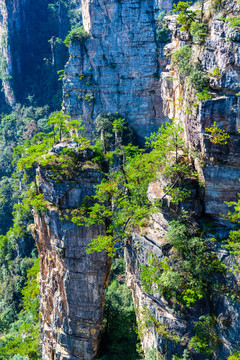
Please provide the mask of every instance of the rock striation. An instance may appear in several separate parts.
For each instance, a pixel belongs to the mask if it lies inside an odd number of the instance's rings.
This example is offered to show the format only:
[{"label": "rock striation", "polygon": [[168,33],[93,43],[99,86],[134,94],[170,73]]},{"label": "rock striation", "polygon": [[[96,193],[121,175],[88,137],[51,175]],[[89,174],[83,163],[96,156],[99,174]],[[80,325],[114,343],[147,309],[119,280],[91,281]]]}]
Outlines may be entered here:
[{"label": "rock striation", "polygon": [[145,137],[158,129],[160,125],[164,123],[166,117],[163,113],[163,108],[160,85],[160,76],[165,64],[164,58],[160,58],[161,47],[156,43],[155,14],[161,5],[165,9],[172,7],[172,0],[162,2],[150,0],[106,1],[99,0],[95,1],[82,0],[83,23],[86,30],[89,34],[89,39],[82,44],[76,41],[70,48],[70,57],[65,69],[64,88],[64,110],[74,118],[82,117],[87,134],[90,139],[95,128],[94,121],[101,112],[110,113],[119,112],[134,129],[140,141],[144,142]]},{"label": "rock striation", "polygon": [[[85,195],[94,195],[94,186],[101,182],[102,176],[96,169],[89,167],[74,175],[64,181],[58,182],[52,179],[50,169],[38,168],[39,189],[50,204],[47,212],[41,213],[35,211],[34,216],[35,227],[33,231],[40,257],[41,276],[40,287],[41,320],[42,324],[42,359],[47,360],[57,359],[62,360],[91,360],[96,356],[99,343],[104,301],[104,294],[108,281],[110,266],[109,258],[103,253],[95,253],[91,255],[86,255],[86,247],[92,239],[105,232],[104,226],[92,226],[88,228],[77,226],[69,220],[64,220],[63,212],[73,209],[81,203]],[[88,154],[81,154],[80,163],[89,158]]]},{"label": "rock striation", "polygon": [[[164,111],[164,115],[181,123],[184,128],[185,141],[192,153],[199,153],[195,160],[195,166],[201,174],[204,187],[204,192],[198,188],[192,193],[191,204],[188,204],[188,209],[194,212],[200,222],[204,219],[212,224],[213,228],[207,232],[207,237],[216,236],[219,240],[215,249],[219,259],[229,266],[233,265],[233,260],[227,250],[222,247],[221,239],[227,238],[229,230],[233,226],[220,215],[228,212],[228,208],[224,201],[236,201],[240,190],[239,180],[240,176],[240,160],[239,153],[240,149],[239,120],[239,86],[240,66],[238,56],[240,48],[239,37],[239,30],[231,28],[227,22],[222,19],[223,14],[214,12],[208,14],[208,34],[204,45],[194,42],[191,36],[187,33],[181,32],[175,17],[168,17],[168,26],[172,31],[172,42],[165,47],[165,55],[171,57],[174,52],[184,46],[190,45],[192,53],[193,68],[195,64],[209,76],[209,89],[212,98],[204,101],[196,101],[196,91],[189,84],[186,77],[182,76],[176,64],[171,63],[161,75],[162,79],[161,91]],[[141,339],[145,351],[150,348],[154,348],[168,359],[174,354],[182,356],[183,349],[186,349],[189,339],[194,333],[194,324],[200,315],[210,307],[217,319],[215,331],[221,342],[210,359],[227,359],[231,351],[240,348],[238,336],[240,324],[239,319],[240,305],[223,297],[213,297],[211,305],[207,302],[203,303],[196,309],[184,314],[175,313],[158,294],[150,295],[144,292],[139,281],[139,264],[146,264],[147,255],[152,253],[161,258],[169,255],[164,237],[168,229],[167,221],[172,214],[168,211],[153,216],[149,226],[143,234],[134,233],[132,246],[126,250],[127,276],[129,285],[132,289],[135,306],[141,308],[147,307],[157,322],[166,324],[169,331],[180,337],[182,341],[171,341],[171,334],[160,335],[157,327],[153,325],[146,329]],[[226,145],[212,144],[210,135],[204,130],[215,123],[230,135]],[[234,1],[224,1],[224,16],[239,16],[239,4]],[[149,185],[149,198],[159,198],[162,190],[161,180]],[[239,279],[233,276],[228,281],[238,287]],[[194,359],[206,359],[204,355],[196,353],[192,355]],[[221,76],[211,76],[216,68],[220,71]],[[139,321],[142,316],[138,315]]]}]

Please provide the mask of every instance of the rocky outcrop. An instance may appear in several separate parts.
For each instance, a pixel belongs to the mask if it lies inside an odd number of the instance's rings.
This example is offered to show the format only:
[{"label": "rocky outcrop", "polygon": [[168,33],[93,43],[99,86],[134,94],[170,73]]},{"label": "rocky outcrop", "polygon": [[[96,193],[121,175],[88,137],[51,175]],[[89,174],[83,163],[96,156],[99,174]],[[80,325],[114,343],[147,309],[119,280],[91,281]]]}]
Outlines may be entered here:
[{"label": "rocky outcrop", "polygon": [[[156,291],[151,294],[144,291],[140,278],[141,266],[148,264],[148,256],[152,255],[162,260],[167,257],[171,256],[171,247],[166,239],[166,235],[169,228],[168,224],[172,217],[172,211],[167,211],[156,214],[152,216],[148,227],[144,228],[141,233],[137,232],[132,234],[132,243],[128,245],[125,251],[125,258],[127,269],[127,283],[132,292],[143,350],[147,354],[152,351],[152,356],[163,356],[167,359],[172,359],[174,355],[181,357],[185,349],[189,349],[189,343],[191,338],[196,335],[195,327],[201,316],[209,313],[214,315],[215,319],[215,327],[213,330],[218,341],[210,358],[216,360],[227,359],[233,349],[239,349],[240,343],[238,336],[240,325],[239,312],[240,314],[240,303],[219,294],[209,294],[194,306],[189,308],[179,307],[176,303],[174,307],[161,294]],[[206,221],[211,221],[211,230],[205,233],[208,239],[219,236],[218,242],[213,246],[219,259],[230,268],[234,265],[234,260],[221,242],[220,238],[226,238],[228,234],[228,230],[225,224],[221,226],[215,222],[200,209],[204,203],[204,193],[198,188],[196,188],[187,204],[180,204],[184,208],[194,212],[198,209],[200,217],[196,217],[198,221],[204,217]],[[157,182],[150,185],[149,190],[149,196],[158,200],[161,190],[161,183]],[[222,283],[226,282],[231,288],[238,288],[239,281],[238,277],[230,273],[227,278],[222,278]],[[209,359],[209,355],[192,350],[190,358],[196,360]]]},{"label": "rocky outcrop", "polygon": [[[196,92],[179,70],[177,64],[167,65],[167,71],[162,73],[162,96],[164,115],[181,123],[184,128],[185,141],[193,154],[195,165],[201,175],[204,187],[201,191],[192,192],[191,206],[188,206],[188,210],[194,211],[200,223],[203,219],[211,224],[213,230],[208,230],[205,236],[218,238],[215,248],[218,257],[226,264],[231,267],[233,259],[220,241],[227,237],[232,225],[221,216],[230,210],[225,202],[237,200],[240,189],[240,156],[239,113],[239,88],[240,66],[238,56],[240,50],[238,29],[229,27],[229,23],[223,20],[221,11],[217,15],[214,11],[208,20],[208,33],[205,44],[194,43],[190,35],[180,31],[175,17],[168,17],[168,25],[173,34],[172,42],[165,47],[165,55],[170,56],[177,50],[186,45],[190,45],[193,53],[192,58],[193,66],[197,63],[199,68],[209,77],[209,89],[212,98],[204,101],[197,101]],[[168,332],[163,334],[153,323],[146,329],[141,338],[144,350],[153,348],[170,360],[173,354],[182,355],[183,349],[187,349],[189,338],[194,335],[194,326],[199,316],[209,311],[209,305],[207,301],[184,313],[174,311],[159,294],[149,295],[143,291],[139,278],[139,266],[146,263],[147,255],[152,253],[161,259],[169,255],[165,237],[168,229],[167,222],[171,213],[167,212],[152,216],[150,226],[141,234],[134,233],[132,245],[126,251],[127,275],[128,283],[133,292],[134,303],[139,310],[147,308],[157,323],[165,324]],[[232,350],[239,350],[240,344],[238,337],[239,329],[239,304],[223,297],[214,296],[211,303],[211,311],[216,315],[216,333],[220,340],[211,359],[227,359]],[[226,145],[213,144],[209,133],[204,130],[215,123],[230,135]],[[225,10],[224,17],[233,16],[239,16],[239,4],[234,1],[225,1]],[[149,192],[150,198],[160,198],[162,189],[161,181],[150,185]],[[227,280],[234,286],[238,286],[240,280],[234,276]],[[195,352],[191,355],[195,359],[204,359],[209,357]],[[221,76],[213,76],[215,68],[219,70]],[[173,334],[179,337],[182,341],[173,340]],[[141,310],[137,318],[141,322]]]},{"label": "rocky outcrop", "polygon": [[[53,180],[51,171],[43,168],[38,168],[39,188],[44,195],[45,200],[49,201],[48,211],[43,213],[35,212],[34,217],[35,226],[33,231],[40,257],[41,268],[40,299],[42,330],[42,359],[47,360],[57,359],[62,360],[72,359],[92,360],[97,353],[103,312],[104,294],[108,281],[110,263],[105,253],[95,253],[91,255],[86,255],[86,248],[92,239],[105,232],[104,226],[92,226],[88,228],[77,226],[69,220],[64,220],[64,213],[78,206],[86,195],[94,195],[94,186],[98,184],[102,177],[101,173],[88,165],[86,169],[81,171],[67,179],[61,182]],[[78,165],[88,158],[88,154],[81,154]]]},{"label": "rocky outcrop", "polygon": [[[208,23],[209,32],[204,45],[194,43],[190,37],[180,31],[176,19],[170,19],[169,26],[173,33],[172,43],[166,46],[165,52],[169,55],[183,46],[190,45],[193,53],[193,68],[196,63],[209,78],[209,87],[212,99],[197,102],[196,91],[183,79],[176,66],[169,66],[169,72],[162,73],[162,93],[164,104],[165,114],[168,114],[169,118],[181,121],[185,129],[186,142],[190,149],[199,153],[199,157],[195,160],[196,166],[202,173],[205,186],[205,213],[217,217],[222,213],[227,213],[227,206],[223,202],[235,200],[239,191],[240,163],[239,109],[239,99],[238,95],[239,89],[240,66],[238,55],[240,48],[237,36],[238,30],[230,27],[228,22],[224,21],[221,12],[213,16]],[[211,144],[211,136],[204,130],[215,123],[230,135],[226,145]],[[226,17],[235,15],[239,15],[240,8],[236,1],[231,2],[225,2]],[[211,75],[217,70],[220,75],[216,76]]]},{"label": "rocky outcrop", "polygon": [[145,137],[158,129],[160,125],[164,123],[166,117],[163,113],[163,108],[159,78],[165,65],[165,60],[159,57],[159,45],[156,41],[155,16],[156,5],[170,8],[172,1],[159,2],[146,0],[139,0],[119,1],[115,0],[105,1],[100,0],[96,1],[82,0],[82,6],[84,27],[89,34],[89,39],[82,44],[74,42],[70,48],[70,58],[65,69],[64,88],[64,110],[74,118],[81,117],[85,125],[86,132],[91,139],[95,127],[94,122],[96,117],[102,112],[109,113],[119,112],[135,130],[141,142],[144,142]]}]

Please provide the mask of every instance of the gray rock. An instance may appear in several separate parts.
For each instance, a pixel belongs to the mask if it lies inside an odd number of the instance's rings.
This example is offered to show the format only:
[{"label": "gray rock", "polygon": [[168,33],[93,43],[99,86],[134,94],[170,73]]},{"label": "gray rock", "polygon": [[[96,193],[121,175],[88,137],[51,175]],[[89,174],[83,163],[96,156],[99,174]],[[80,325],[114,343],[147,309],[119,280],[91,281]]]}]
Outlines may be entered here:
[{"label": "gray rock", "polygon": [[[105,233],[105,227],[96,225],[87,228],[73,224],[70,220],[64,219],[63,209],[70,209],[79,206],[85,195],[94,195],[94,186],[101,181],[102,175],[94,169],[89,169],[77,174],[73,182],[66,181],[59,184],[50,177],[49,170],[38,168],[39,186],[46,200],[50,201],[47,212],[34,212],[34,218],[35,226],[32,231],[35,238],[41,262],[40,302],[42,330],[42,359],[47,360],[57,359],[62,360],[92,360],[96,355],[99,343],[103,312],[104,294],[108,281],[110,262],[105,253],[95,253],[91,255],[86,255],[86,248],[93,238]],[[65,145],[59,144],[57,151]]]},{"label": "gray rock", "polygon": [[[132,0],[124,1],[111,0],[107,1],[94,1],[82,0],[84,28],[91,34],[89,38],[82,46],[75,41],[70,48],[70,58],[65,69],[64,88],[64,111],[74,118],[81,117],[85,125],[86,133],[91,139],[95,128],[94,122],[97,116],[102,112],[112,113],[119,112],[135,130],[141,142],[161,125],[167,118],[163,115],[159,76],[167,61],[158,57],[158,48],[155,33],[154,8],[156,4],[155,0],[145,1]],[[171,0],[158,3],[168,9],[171,4]],[[86,95],[91,95],[91,102]]]}]

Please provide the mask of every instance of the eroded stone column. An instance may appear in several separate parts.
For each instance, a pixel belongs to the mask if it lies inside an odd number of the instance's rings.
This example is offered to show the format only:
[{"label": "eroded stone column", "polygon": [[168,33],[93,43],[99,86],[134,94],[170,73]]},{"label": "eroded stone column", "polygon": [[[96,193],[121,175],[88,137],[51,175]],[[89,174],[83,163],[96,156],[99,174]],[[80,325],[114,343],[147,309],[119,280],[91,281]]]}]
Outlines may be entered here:
[{"label": "eroded stone column", "polygon": [[104,300],[104,292],[107,285],[110,266],[110,263],[105,253],[95,253],[91,255],[86,255],[86,247],[92,239],[105,232],[104,226],[92,226],[88,228],[78,226],[62,218],[62,210],[71,209],[77,206],[83,199],[85,195],[92,195],[94,191],[94,186],[101,181],[102,175],[96,170],[90,168],[78,172],[70,179],[59,182],[53,181],[47,169],[39,169],[39,186],[44,195],[45,199],[52,203],[47,212],[34,214],[35,225],[34,234],[41,261],[40,297],[42,329],[42,360],[73,360],[77,359],[86,360],[92,360],[97,352],[102,320]]}]

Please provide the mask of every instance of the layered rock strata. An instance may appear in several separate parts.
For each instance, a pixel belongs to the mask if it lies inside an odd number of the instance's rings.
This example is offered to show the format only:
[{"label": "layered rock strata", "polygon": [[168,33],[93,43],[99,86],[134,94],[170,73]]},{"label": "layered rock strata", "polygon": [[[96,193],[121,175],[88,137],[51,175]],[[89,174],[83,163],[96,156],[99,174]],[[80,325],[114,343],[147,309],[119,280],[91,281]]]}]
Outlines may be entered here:
[{"label": "layered rock strata", "polygon": [[[35,212],[34,217],[35,226],[33,231],[40,257],[41,274],[40,289],[40,300],[42,331],[42,360],[74,360],[78,359],[85,360],[92,360],[97,353],[103,312],[104,294],[108,279],[110,264],[106,254],[102,253],[86,254],[86,248],[93,238],[105,233],[104,226],[92,226],[88,228],[77,226],[69,220],[64,220],[64,213],[73,209],[81,203],[85,195],[94,195],[94,186],[100,182],[102,175],[95,169],[88,167],[85,171],[82,167],[80,172],[61,182],[53,180],[51,171],[42,168],[38,168],[39,188],[44,195],[45,200],[49,201],[48,211],[43,213]],[[79,164],[84,160],[81,157]]]},{"label": "layered rock strata", "polygon": [[110,113],[119,112],[135,130],[140,141],[144,142],[145,137],[156,131],[166,119],[163,110],[159,78],[165,65],[165,60],[159,56],[159,47],[156,41],[155,20],[155,11],[158,11],[160,6],[170,8],[172,4],[171,0],[163,2],[157,2],[153,0],[134,0],[122,1],[113,0],[107,1],[97,0],[93,1],[82,0],[83,22],[85,29],[89,34],[89,39],[82,44],[74,42],[70,48],[70,58],[65,69],[64,88],[64,110],[74,118],[81,117],[85,125],[87,135],[91,139],[95,126],[95,119],[101,112]]}]

